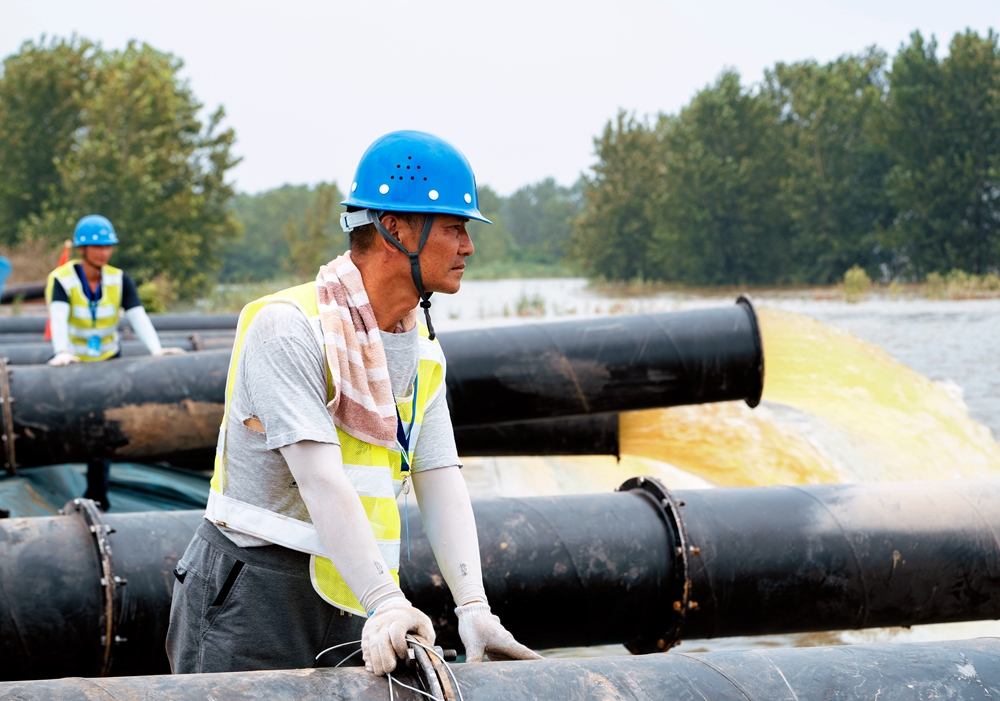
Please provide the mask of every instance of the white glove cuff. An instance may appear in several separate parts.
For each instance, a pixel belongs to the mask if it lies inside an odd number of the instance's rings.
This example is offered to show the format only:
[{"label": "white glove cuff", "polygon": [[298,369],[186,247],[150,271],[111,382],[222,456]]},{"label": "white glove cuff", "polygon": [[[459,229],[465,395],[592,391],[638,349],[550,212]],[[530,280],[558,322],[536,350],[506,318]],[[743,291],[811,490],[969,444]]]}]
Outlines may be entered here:
[{"label": "white glove cuff", "polygon": [[372,617],[378,613],[389,610],[413,606],[404,595],[393,595],[375,604],[374,608],[369,613],[369,617]]},{"label": "white glove cuff", "polygon": [[491,610],[488,603],[479,602],[458,606],[455,609],[456,615],[460,621],[465,616],[474,616],[481,613],[487,615],[491,615]]}]

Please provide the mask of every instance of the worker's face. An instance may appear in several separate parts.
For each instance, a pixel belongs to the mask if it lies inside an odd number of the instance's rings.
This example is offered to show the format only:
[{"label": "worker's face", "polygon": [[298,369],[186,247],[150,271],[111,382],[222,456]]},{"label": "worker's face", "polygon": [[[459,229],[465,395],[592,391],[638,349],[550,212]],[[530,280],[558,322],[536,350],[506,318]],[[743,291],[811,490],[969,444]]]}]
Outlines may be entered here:
[{"label": "worker's face", "polygon": [[113,246],[107,245],[93,245],[81,247],[81,258],[96,268],[102,268],[110,261],[113,251]]},{"label": "worker's face", "polygon": [[[466,258],[474,253],[474,246],[466,229],[467,218],[450,215],[436,215],[426,243],[419,258],[423,283],[425,291],[452,294],[459,291],[466,264]],[[402,243],[410,250],[417,250],[421,232],[419,228],[412,229],[402,220],[398,220]]]}]

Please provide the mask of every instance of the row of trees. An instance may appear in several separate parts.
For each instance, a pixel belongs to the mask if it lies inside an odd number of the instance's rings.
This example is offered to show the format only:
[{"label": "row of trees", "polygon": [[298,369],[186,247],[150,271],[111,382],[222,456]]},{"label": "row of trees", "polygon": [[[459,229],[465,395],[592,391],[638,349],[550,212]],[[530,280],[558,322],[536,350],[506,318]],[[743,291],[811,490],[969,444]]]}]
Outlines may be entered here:
[{"label": "row of trees", "polygon": [[[244,229],[239,237],[226,243],[219,252],[222,262],[220,279],[227,282],[266,281],[289,273],[303,278],[315,273],[319,266],[348,247],[348,239],[339,226],[341,194],[335,183],[323,183],[315,187],[287,185],[252,195],[240,193],[234,199],[234,215]],[[550,178],[532,185],[524,186],[508,197],[500,196],[488,186],[479,187],[480,210],[494,225],[471,222],[469,227],[476,249],[472,270],[481,274],[512,275],[563,272],[567,269],[574,220],[582,213],[584,180],[571,187],[560,186]]]},{"label": "row of trees", "polygon": [[224,176],[237,161],[230,152],[235,132],[222,127],[224,111],[218,108],[204,123],[197,117],[202,107],[178,73],[183,65],[179,58],[133,42],[121,51],[108,51],[84,39],[26,42],[18,53],[4,59],[0,87],[0,243],[10,246],[26,240],[59,242],[71,236],[76,220],[95,211],[111,218],[123,240],[115,260],[141,281],[162,275],[180,282],[179,293],[189,296],[201,291],[218,267],[218,246],[240,233],[230,204],[234,194]]},{"label": "row of trees", "polygon": [[[643,121],[621,112],[595,141],[598,162],[591,173],[569,188],[547,179],[504,197],[482,186],[480,208],[496,225],[470,225],[477,248],[475,267],[499,275],[580,269],[590,276],[618,280],[645,279],[697,284],[830,283],[858,264],[874,278],[912,279],[957,268],[982,275],[1000,265],[1000,50],[996,33],[955,35],[943,59],[935,42],[915,33],[892,59],[877,47],[824,64],[813,61],[775,65],[758,84],[746,86],[735,72],[726,71],[678,113]],[[221,107],[201,122],[201,106],[179,75],[181,60],[136,42],[118,52],[75,38],[27,43],[4,61],[0,82],[0,245],[30,240],[62,242],[80,216],[97,211],[113,219],[123,241],[116,259],[141,281],[162,275],[175,281],[181,296],[195,296],[209,281],[260,281],[284,274],[305,277],[348,244],[338,225],[341,195],[335,184],[283,187],[254,195],[236,195],[225,177],[238,160],[231,154],[235,133],[224,127]]]},{"label": "row of trees", "polygon": [[776,65],[757,86],[743,86],[738,73],[726,71],[677,115],[661,115],[651,123],[620,113],[595,141],[599,161],[584,190],[585,210],[575,223],[573,250],[589,275],[620,280],[643,278],[709,285],[724,284],[830,283],[857,264],[876,278],[911,279],[957,268],[978,274],[996,270],[1000,264],[1000,54],[997,35],[991,30],[984,38],[971,31],[954,36],[947,57],[939,58],[937,44],[915,33],[890,62],[886,53],[876,48],[822,65],[813,61]]}]

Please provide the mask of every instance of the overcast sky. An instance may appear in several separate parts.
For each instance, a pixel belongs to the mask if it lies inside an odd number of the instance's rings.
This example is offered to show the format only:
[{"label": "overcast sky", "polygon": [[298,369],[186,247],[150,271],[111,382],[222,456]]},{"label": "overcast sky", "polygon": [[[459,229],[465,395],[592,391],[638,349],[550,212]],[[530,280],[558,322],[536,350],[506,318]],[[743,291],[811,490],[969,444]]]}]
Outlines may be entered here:
[{"label": "overcast sky", "polygon": [[592,140],[620,107],[642,115],[676,111],[726,67],[736,67],[748,82],[760,80],[763,70],[778,61],[826,60],[876,44],[894,53],[915,28],[947,45],[954,33],[969,27],[982,33],[1000,25],[1000,0],[723,0],[718,2],[633,0],[556,2],[511,0],[470,2],[377,0],[346,2],[175,0],[163,2],[60,0],[1,0],[0,55],[14,53],[25,39],[76,34],[117,49],[133,38],[182,57],[194,94],[210,109],[223,104],[238,137],[236,152],[245,159],[232,173],[239,189],[253,192],[287,183],[350,182],[360,155],[371,141],[387,131],[410,128],[433,132],[453,142],[469,157],[480,180],[504,194],[550,175],[568,185],[594,162]]}]

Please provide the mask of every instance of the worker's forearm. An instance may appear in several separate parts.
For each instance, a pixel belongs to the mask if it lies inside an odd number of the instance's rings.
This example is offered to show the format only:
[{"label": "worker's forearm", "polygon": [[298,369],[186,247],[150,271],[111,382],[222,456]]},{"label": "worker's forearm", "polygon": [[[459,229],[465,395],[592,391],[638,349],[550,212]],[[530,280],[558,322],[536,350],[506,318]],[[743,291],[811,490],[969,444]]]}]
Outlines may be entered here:
[{"label": "worker's forearm", "polygon": [[418,472],[413,475],[413,483],[426,533],[439,566],[457,605],[461,606],[474,601],[487,602],[484,589],[477,530],[468,490],[458,467],[454,466]]},{"label": "worker's forearm", "polygon": [[370,523],[356,492],[344,472],[340,447],[332,444],[303,441],[280,449],[298,486],[301,495],[328,555],[337,571],[368,613],[383,600],[402,593],[392,576],[375,539]]},{"label": "worker's forearm", "polygon": [[126,310],[126,315],[132,328],[136,335],[143,343],[153,355],[162,348],[156,331],[143,306],[137,306],[130,309]]},{"label": "worker's forearm", "polygon": [[67,302],[57,301],[52,301],[49,306],[49,312],[51,339],[54,353],[67,352],[71,352],[68,326],[68,322],[70,313],[70,306]]}]

